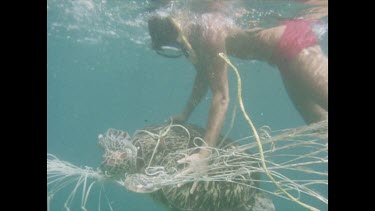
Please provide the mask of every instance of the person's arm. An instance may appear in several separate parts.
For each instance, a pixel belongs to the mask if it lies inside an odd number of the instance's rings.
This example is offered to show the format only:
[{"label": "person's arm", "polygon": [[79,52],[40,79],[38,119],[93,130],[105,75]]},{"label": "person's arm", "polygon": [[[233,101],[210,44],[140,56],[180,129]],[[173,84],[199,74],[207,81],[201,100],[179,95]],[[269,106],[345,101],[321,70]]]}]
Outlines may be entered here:
[{"label": "person's arm", "polygon": [[210,59],[210,64],[207,68],[208,81],[210,88],[212,92],[212,99],[209,111],[207,127],[206,128],[206,132],[203,139],[209,147],[215,147],[220,133],[224,123],[226,114],[228,108],[229,102],[229,90],[228,85],[227,64],[218,56],[215,51],[215,53]]},{"label": "person's arm", "polygon": [[[215,147],[220,133],[224,123],[225,118],[229,103],[229,90],[228,83],[227,66],[225,62],[218,55],[218,53],[222,52],[226,53],[224,48],[220,48],[215,51],[208,54],[212,55],[205,58],[205,64],[204,66],[207,73],[207,79],[206,83],[208,83],[212,92],[212,96],[213,96],[209,111],[207,127],[203,139],[208,146],[209,147]],[[191,172],[199,172],[204,173],[207,169],[207,165],[206,158],[210,156],[210,151],[202,147],[200,151],[181,159],[176,162],[181,163],[195,163],[177,175],[176,178],[187,174]],[[193,185],[191,192],[195,189],[196,185]]]},{"label": "person's arm", "polygon": [[[203,139],[208,146],[209,147],[215,147],[224,122],[229,103],[229,90],[228,83],[227,66],[224,60],[223,60],[217,55],[222,52],[226,54],[225,42],[225,38],[219,29],[217,32],[215,27],[215,30],[207,31],[200,37],[200,45],[196,47],[199,54],[197,63],[195,63],[195,67],[206,74],[206,80],[204,81],[210,88],[212,92],[212,99],[209,111],[208,120],[205,133]],[[205,149],[203,145],[199,152],[190,155],[177,161],[179,163],[188,163],[192,164],[188,168],[176,175],[178,177],[185,175],[191,172],[198,172],[205,174],[208,165],[207,160],[211,153],[210,150]],[[192,186],[196,188],[196,185]]]}]

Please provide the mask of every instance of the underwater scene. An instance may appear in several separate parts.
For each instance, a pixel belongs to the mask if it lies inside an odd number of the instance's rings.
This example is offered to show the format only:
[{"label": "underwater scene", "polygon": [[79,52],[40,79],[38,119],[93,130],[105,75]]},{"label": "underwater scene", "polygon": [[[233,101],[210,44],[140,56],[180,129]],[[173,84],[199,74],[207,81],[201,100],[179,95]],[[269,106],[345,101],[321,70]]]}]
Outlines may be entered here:
[{"label": "underwater scene", "polygon": [[75,0],[47,0],[47,211],[78,210],[158,211],[171,210],[214,211],[328,210],[328,0]]}]

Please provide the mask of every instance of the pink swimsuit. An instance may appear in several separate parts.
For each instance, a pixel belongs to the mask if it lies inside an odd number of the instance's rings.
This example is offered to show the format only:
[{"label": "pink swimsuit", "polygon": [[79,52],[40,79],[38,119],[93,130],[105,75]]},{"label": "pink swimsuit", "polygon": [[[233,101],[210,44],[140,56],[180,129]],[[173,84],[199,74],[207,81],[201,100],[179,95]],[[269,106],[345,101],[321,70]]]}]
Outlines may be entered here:
[{"label": "pink swimsuit", "polygon": [[281,54],[286,58],[290,59],[297,55],[300,51],[308,47],[318,44],[318,40],[311,28],[312,23],[313,25],[317,21],[309,20],[292,20],[288,21],[284,21],[283,24],[286,28],[283,34],[279,40],[277,44]]}]

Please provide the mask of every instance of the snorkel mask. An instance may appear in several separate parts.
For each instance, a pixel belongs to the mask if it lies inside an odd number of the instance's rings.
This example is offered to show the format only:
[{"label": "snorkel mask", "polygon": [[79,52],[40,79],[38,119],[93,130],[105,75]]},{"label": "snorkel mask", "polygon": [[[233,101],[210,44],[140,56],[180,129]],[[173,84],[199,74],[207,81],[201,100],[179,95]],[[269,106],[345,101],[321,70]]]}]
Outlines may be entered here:
[{"label": "snorkel mask", "polygon": [[172,43],[169,45],[164,45],[155,50],[157,54],[167,58],[177,58],[182,56],[183,54],[185,57],[189,57],[189,53],[188,52],[181,44],[176,42],[177,43]]},{"label": "snorkel mask", "polygon": [[160,55],[169,58],[177,58],[183,55],[189,59],[194,65],[197,59],[195,53],[187,39],[184,35],[182,30],[178,23],[171,17],[162,17],[156,16],[151,18],[148,22],[148,26],[150,35],[152,40],[152,48]]}]

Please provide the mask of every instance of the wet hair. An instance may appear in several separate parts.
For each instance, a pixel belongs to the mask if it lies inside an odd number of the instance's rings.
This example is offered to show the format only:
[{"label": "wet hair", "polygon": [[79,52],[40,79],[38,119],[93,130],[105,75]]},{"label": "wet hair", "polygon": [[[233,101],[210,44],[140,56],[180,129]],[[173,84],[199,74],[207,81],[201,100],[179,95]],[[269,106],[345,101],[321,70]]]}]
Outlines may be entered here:
[{"label": "wet hair", "polygon": [[152,43],[152,48],[156,50],[161,48],[160,47],[162,46],[177,42],[178,32],[172,24],[168,21],[167,17],[154,16],[149,19],[148,23],[148,27],[149,33],[151,37]]}]

